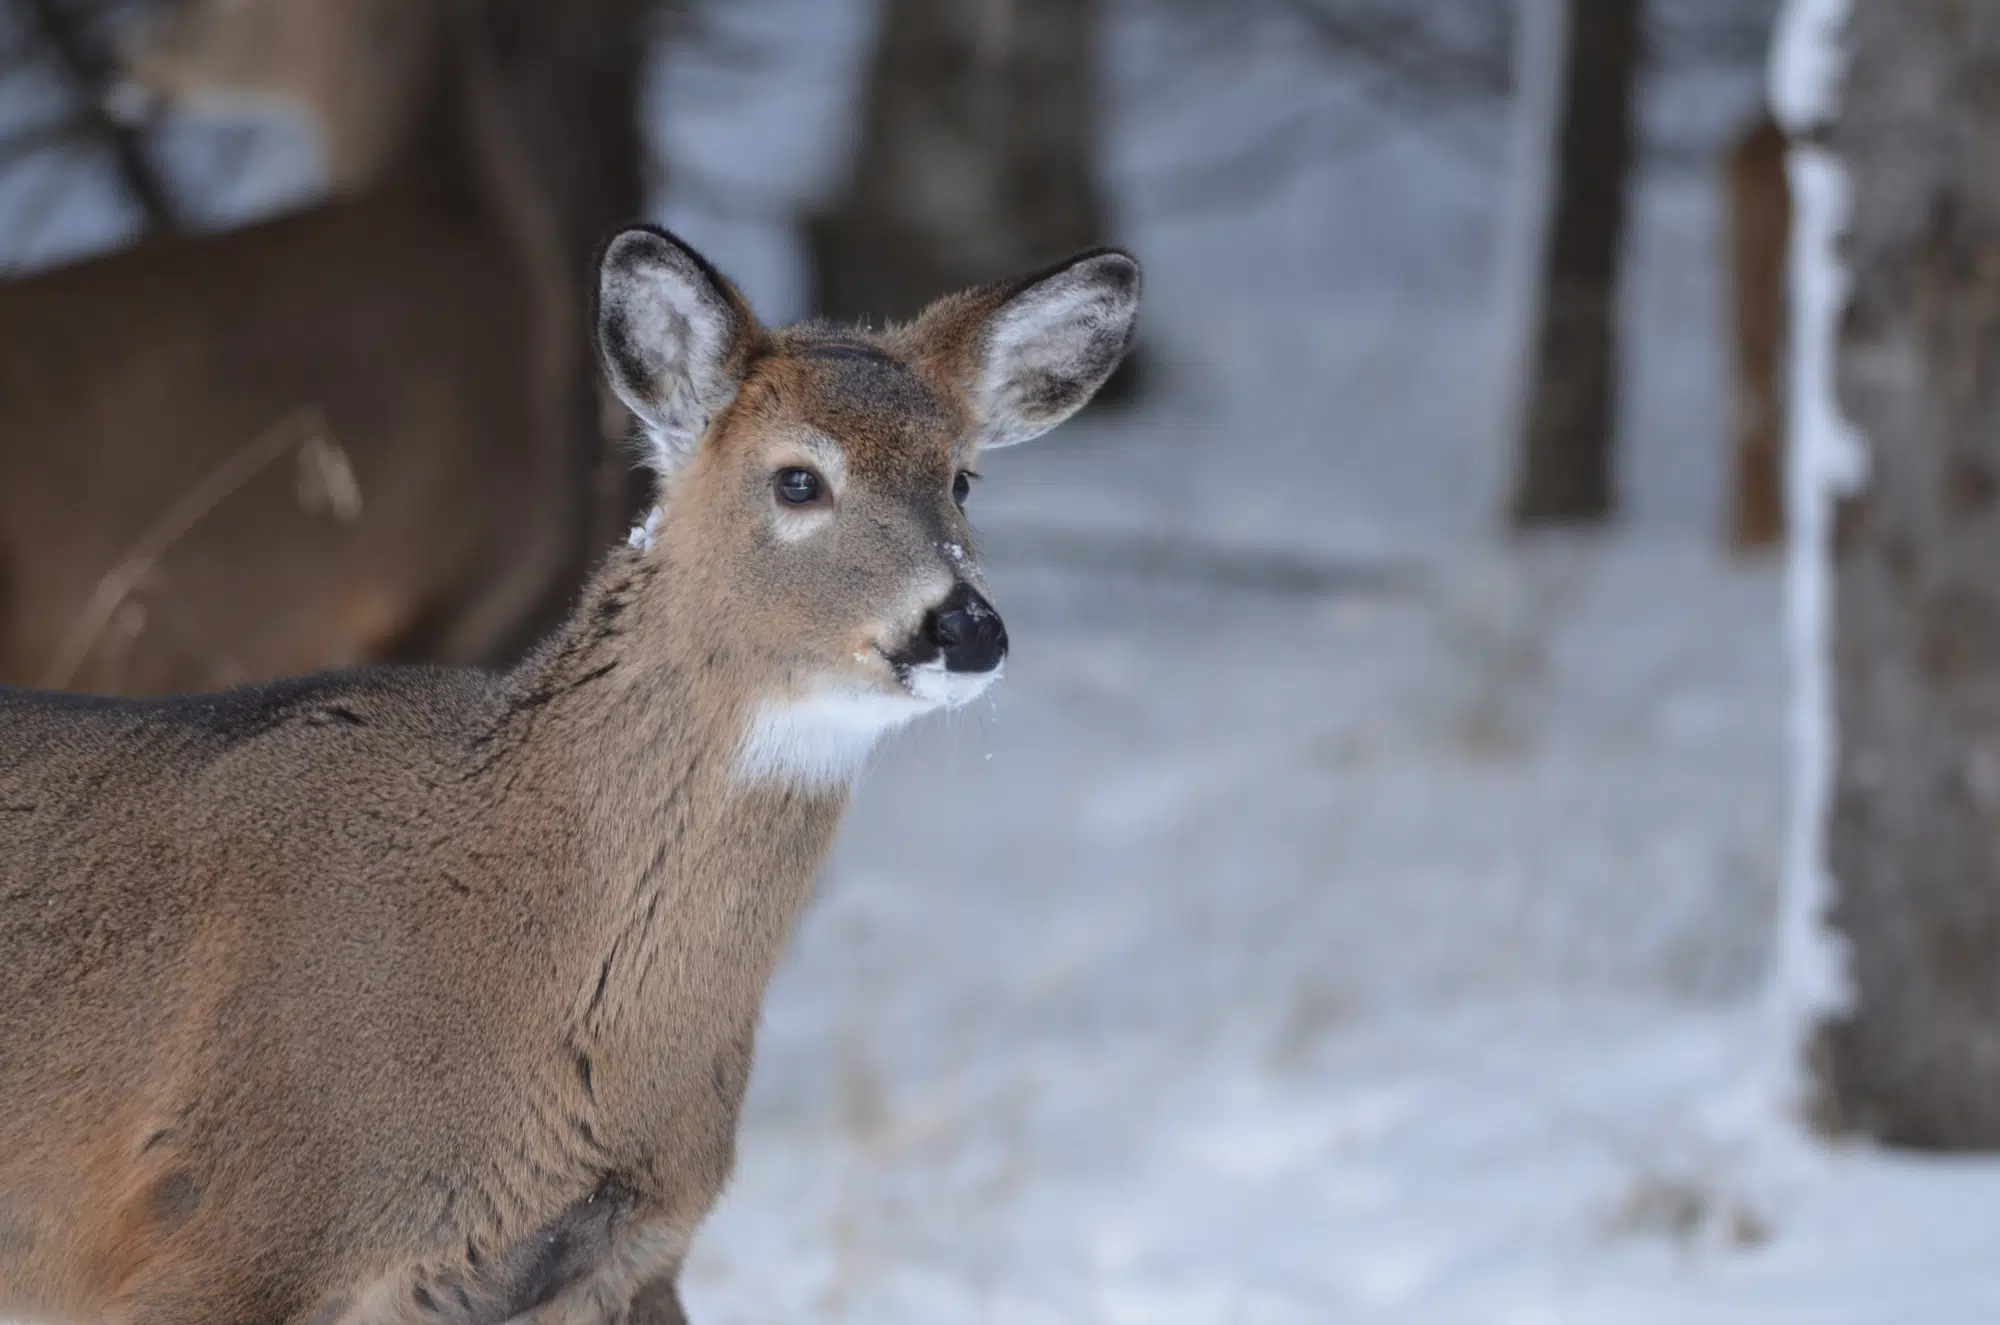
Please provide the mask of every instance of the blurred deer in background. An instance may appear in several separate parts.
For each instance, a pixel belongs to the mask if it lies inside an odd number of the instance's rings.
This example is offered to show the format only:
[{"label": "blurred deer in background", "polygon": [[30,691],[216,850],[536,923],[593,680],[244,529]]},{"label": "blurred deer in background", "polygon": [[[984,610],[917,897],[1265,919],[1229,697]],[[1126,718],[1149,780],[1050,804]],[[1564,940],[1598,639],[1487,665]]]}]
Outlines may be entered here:
[{"label": "blurred deer in background", "polygon": [[1784,434],[1786,293],[1791,198],[1785,173],[1787,137],[1768,112],[1763,112],[1736,138],[1727,159],[1727,188],[1730,228],[1734,417],[1728,538],[1734,548],[1745,551],[1770,546],[1783,538],[1785,526]]},{"label": "blurred deer in background", "polygon": [[172,237],[0,287],[0,680],[134,693],[191,689],[369,660],[501,661],[557,620],[593,558],[636,506],[620,458],[606,448],[584,326],[590,246],[640,206],[636,98],[646,5],[630,0],[543,6],[533,0],[180,0],[143,33],[128,56],[133,79],[173,104],[259,96],[295,101],[322,127],[334,202],[221,235]]}]

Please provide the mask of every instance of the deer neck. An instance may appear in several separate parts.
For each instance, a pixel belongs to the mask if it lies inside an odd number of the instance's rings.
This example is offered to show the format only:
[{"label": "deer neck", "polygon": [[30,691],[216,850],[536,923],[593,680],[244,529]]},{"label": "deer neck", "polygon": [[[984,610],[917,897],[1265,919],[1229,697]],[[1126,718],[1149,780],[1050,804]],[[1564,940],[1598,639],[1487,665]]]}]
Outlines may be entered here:
[{"label": "deer neck", "polygon": [[595,1042],[615,1033],[657,1050],[662,1036],[681,1040],[702,1023],[721,1036],[735,1036],[754,1020],[765,984],[831,842],[849,793],[845,785],[796,787],[746,782],[738,758],[759,697],[742,654],[699,628],[704,616],[678,600],[672,566],[621,547],[591,581],[563,630],[505,679],[502,737],[523,768],[517,784],[533,797],[533,811],[558,806],[572,868],[559,886],[539,884],[560,981],[571,987],[572,1032]]}]

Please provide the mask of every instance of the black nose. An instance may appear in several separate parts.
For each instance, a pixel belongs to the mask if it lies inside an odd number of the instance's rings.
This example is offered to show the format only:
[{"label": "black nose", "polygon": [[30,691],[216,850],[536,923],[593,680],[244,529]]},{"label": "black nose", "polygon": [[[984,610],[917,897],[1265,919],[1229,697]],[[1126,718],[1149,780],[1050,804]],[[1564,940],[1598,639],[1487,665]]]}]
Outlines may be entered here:
[{"label": "black nose", "polygon": [[967,584],[959,583],[945,600],[927,616],[926,629],[929,638],[938,648],[947,672],[985,672],[996,668],[1007,652],[1008,643],[1003,621],[989,602]]}]

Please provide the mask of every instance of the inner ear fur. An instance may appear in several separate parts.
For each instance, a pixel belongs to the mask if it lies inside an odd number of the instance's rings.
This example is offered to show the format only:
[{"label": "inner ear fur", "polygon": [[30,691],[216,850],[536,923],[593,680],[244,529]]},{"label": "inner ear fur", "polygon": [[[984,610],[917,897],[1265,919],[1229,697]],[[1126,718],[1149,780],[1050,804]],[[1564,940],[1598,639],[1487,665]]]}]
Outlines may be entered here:
[{"label": "inner ear fur", "polygon": [[600,251],[595,321],[597,350],[608,384],[640,422],[649,444],[649,463],[663,475],[674,473],[694,452],[712,419],[731,404],[764,336],[741,293],[705,258],[669,232],[653,226],[632,226],[613,236]]},{"label": "inner ear fur", "polygon": [[1142,288],[1140,264],[1124,250],[1101,247],[1015,280],[976,288],[941,299],[925,310],[911,329],[912,354],[933,376],[959,394],[974,416],[981,448],[1012,445],[1047,432],[1086,404],[1117,367],[1130,345]]}]

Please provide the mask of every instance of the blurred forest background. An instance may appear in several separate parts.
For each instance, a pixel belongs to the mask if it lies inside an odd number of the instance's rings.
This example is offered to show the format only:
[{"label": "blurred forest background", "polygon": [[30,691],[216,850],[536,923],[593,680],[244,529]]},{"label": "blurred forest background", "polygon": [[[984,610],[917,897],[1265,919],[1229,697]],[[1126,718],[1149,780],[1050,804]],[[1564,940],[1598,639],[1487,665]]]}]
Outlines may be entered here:
[{"label": "blurred forest background", "polygon": [[[1924,417],[1923,375],[1889,378],[1857,334],[1982,382],[1981,321],[1938,293],[1991,257],[1972,92],[1993,64],[1943,4],[1860,0],[1875,99],[1834,122],[1780,128],[1766,107],[1775,0],[0,0],[0,681],[125,694],[198,689],[368,660],[506,663],[558,618],[593,559],[642,515],[648,495],[584,337],[594,246],[635,216],[667,222],[739,282],[762,317],[905,318],[934,296],[1108,242],[1139,253],[1149,285],[1136,354],[1097,407],[1047,443],[996,459],[973,514],[1018,650],[995,711],[903,742],[871,775],[771,1002],[737,1186],[688,1269],[698,1319],[1039,1320],[1956,1320],[1994,1296],[1978,1241],[2000,1174],[1820,1145],[1760,1111],[1799,1048],[1772,1029],[1799,745],[1784,638],[1792,140],[1831,143],[1890,178],[1900,143],[1925,142],[1929,204],[1883,203],[1874,216],[1873,323],[1842,332],[1881,431]],[[1834,913],[1858,959],[1860,1008],[1814,1039],[1819,1127],[1936,1149],[2000,1146],[1999,933],[1978,741],[2000,633],[1984,633],[1982,395],[1974,384],[1868,524],[1846,505],[1835,592],[1862,627],[1833,643],[1842,690],[1834,874],[1860,881]],[[1910,576],[1911,547],[1956,548],[1957,578]],[[1927,465],[1966,454],[1937,521]],[[1883,759],[1925,771],[1892,795]]]},{"label": "blurred forest background", "polygon": [[[1617,1],[1576,7],[1574,43],[1560,3],[1156,0],[914,0],[880,10],[672,0],[353,0],[19,0],[0,11],[0,264],[23,281],[4,304],[16,386],[0,420],[18,498],[0,676],[144,693],[385,657],[504,661],[545,628],[597,548],[633,517],[644,487],[620,472],[616,409],[596,391],[578,330],[591,245],[625,217],[661,214],[716,249],[769,315],[904,318],[935,295],[1111,240],[1206,250],[1189,274],[1233,295],[1219,311],[1342,298],[1341,289],[1488,308],[1494,334],[1454,372],[1479,376],[1480,442],[1420,482],[1461,521],[1503,471],[1508,515],[1522,527],[1601,522],[1632,502],[1690,513],[1724,495],[1738,546],[1768,545],[1778,534],[1774,384],[1783,206],[1775,132],[1755,114],[1769,3]],[[1716,410],[1666,452],[1617,439],[1656,415],[1643,402],[1669,379]],[[1735,249],[1668,211],[1718,210],[1716,179],[1734,138],[1745,167]],[[1703,345],[1648,382],[1645,306],[1659,299]],[[1657,265],[1623,259],[1650,244],[1690,245],[1679,290],[1632,289]],[[280,457],[297,454],[307,491],[348,495],[316,523],[282,498]],[[1149,341],[1115,383],[1106,403],[1130,402],[1177,351]],[[457,509],[441,529],[415,511],[452,480],[482,483],[484,510]],[[96,516],[40,523],[87,491]],[[32,461],[26,438],[74,440]]]}]

